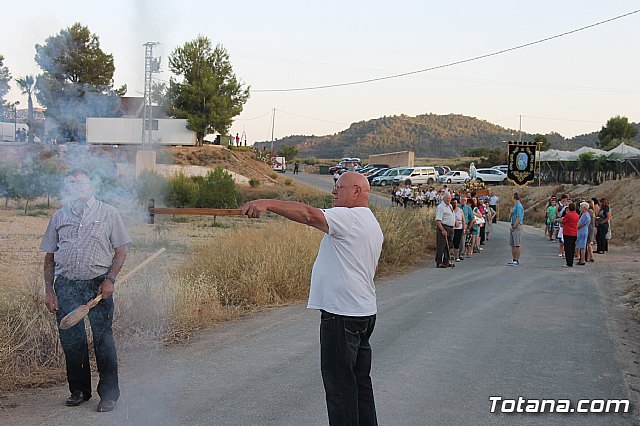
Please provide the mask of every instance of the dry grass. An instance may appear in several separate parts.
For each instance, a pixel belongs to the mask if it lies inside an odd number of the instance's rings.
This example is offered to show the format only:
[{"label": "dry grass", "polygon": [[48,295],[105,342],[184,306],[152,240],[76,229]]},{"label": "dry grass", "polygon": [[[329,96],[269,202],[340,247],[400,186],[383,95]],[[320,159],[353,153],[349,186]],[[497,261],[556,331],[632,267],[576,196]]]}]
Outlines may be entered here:
[{"label": "dry grass", "polygon": [[[120,345],[183,339],[196,330],[237,317],[253,310],[300,301],[308,296],[311,269],[323,234],[315,229],[275,217],[253,221],[231,218],[218,221],[219,226],[210,226],[211,218],[192,218],[180,224],[165,217],[161,241],[157,234],[157,225],[148,225],[132,230],[136,243],[131,246],[125,270],[130,270],[161,246],[168,247],[167,255],[153,267],[117,286],[114,332]],[[26,241],[13,260],[21,259],[24,265],[17,270],[8,264],[0,265],[7,282],[3,281],[0,301],[0,390],[40,386],[64,380],[63,354],[59,344],[54,316],[45,309],[41,276],[41,255],[37,249],[39,237]],[[418,262],[434,247],[433,211],[426,209],[381,209],[375,212],[386,237],[378,269],[378,276],[405,269]],[[14,224],[18,229],[21,222],[39,220],[44,223],[22,232],[40,234],[48,218],[20,217]],[[316,191],[297,188],[288,194],[289,199],[316,197]]]},{"label": "dry grass", "polygon": [[173,278],[177,294],[174,312],[174,332],[184,334],[257,307],[272,306],[299,300],[307,295],[311,270],[322,233],[309,227],[277,219],[273,219],[257,228],[237,229],[221,237],[214,243],[201,245]]},{"label": "dry grass", "polygon": [[425,256],[435,251],[435,210],[426,208],[416,209],[394,208],[396,209],[377,209],[375,214],[383,231],[384,239],[383,249],[379,263],[378,270],[378,275],[386,275],[404,269],[424,260]]},{"label": "dry grass", "polygon": [[26,387],[35,387],[55,382],[64,376],[62,350],[58,342],[58,335],[54,317],[46,310],[40,283],[32,281],[22,290],[14,291],[0,299],[0,389],[6,389]]},{"label": "dry grass", "polygon": [[[190,218],[180,221],[165,216],[158,225],[144,225],[131,229],[134,240],[124,272],[132,268],[161,246],[169,248],[165,256],[150,269],[137,276],[117,289],[114,329],[119,345],[136,345],[146,341],[159,342],[189,336],[192,332],[261,308],[300,301],[307,297],[311,269],[322,232],[275,217],[254,221],[238,218],[219,218],[214,224],[211,218]],[[47,217],[21,216],[17,210],[0,210],[0,237],[2,244],[0,265],[0,390],[39,386],[64,380],[64,365],[53,316],[44,308],[41,275],[42,254],[38,250],[39,241],[48,221]],[[434,248],[434,213],[432,209],[398,209],[374,211],[386,236],[377,274],[382,276],[408,268],[423,260]],[[640,233],[632,215],[640,193],[640,179],[609,183],[596,187],[543,187],[543,198],[553,193],[569,192],[575,195],[590,194],[609,197],[612,202],[615,234],[633,241]],[[259,187],[247,194],[247,198],[275,198],[324,202],[325,193],[292,184],[288,186]],[[522,189],[527,209],[537,200],[537,187]],[[507,207],[512,188],[499,187],[503,207]],[[533,208],[528,216],[535,219],[540,216]],[[637,286],[629,291],[632,297],[637,297]]]},{"label": "dry grass", "polygon": [[[162,259],[117,288],[114,330],[119,346],[124,346],[183,338],[194,331],[265,306],[273,306],[302,300],[307,296],[311,267],[315,258],[322,232],[277,218],[253,221],[237,218],[219,218],[214,227],[211,218],[191,218],[179,222],[164,216],[161,223],[130,228],[134,240],[123,272],[130,270],[161,246],[168,247]],[[38,250],[39,241],[48,219],[19,216],[16,210],[3,211],[0,215],[6,234],[1,234],[5,251],[0,267],[1,286],[0,301],[0,389],[5,390],[56,383],[64,379],[64,364],[53,315],[46,311],[42,283],[42,254]],[[401,259],[402,265],[408,265],[407,259],[418,260],[423,249],[421,242],[424,233],[417,228],[419,215],[399,210],[395,212],[377,211],[387,240],[380,264],[380,273],[388,273],[396,259]],[[287,188],[286,193],[260,195],[275,195],[290,199],[314,198],[323,194],[304,188]]]},{"label": "dry grass", "polygon": [[[258,228],[237,229],[221,237],[213,244],[206,244],[197,248],[192,256],[173,278],[177,294],[174,310],[174,334],[179,337],[216,322],[229,319],[253,309],[303,300],[308,294],[311,271],[323,233],[312,228],[280,219],[270,219]],[[422,260],[424,255],[434,248],[434,214],[432,210],[422,209],[382,209],[375,212],[385,236],[385,240],[379,264],[378,275],[383,275],[406,268]]]}]

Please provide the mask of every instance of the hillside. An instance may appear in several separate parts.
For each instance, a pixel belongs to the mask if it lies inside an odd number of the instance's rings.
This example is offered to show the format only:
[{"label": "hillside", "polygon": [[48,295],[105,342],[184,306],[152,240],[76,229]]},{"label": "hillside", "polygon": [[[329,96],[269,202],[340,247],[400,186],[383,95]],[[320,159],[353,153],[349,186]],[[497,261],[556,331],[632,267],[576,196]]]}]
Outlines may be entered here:
[{"label": "hillside", "polygon": [[[354,123],[347,129],[334,135],[320,136],[291,136],[276,140],[273,144],[276,150],[285,145],[298,147],[301,156],[321,158],[337,158],[349,156],[367,157],[367,155],[406,150],[413,150],[418,157],[454,157],[463,155],[465,149],[484,147],[494,148],[503,147],[502,141],[517,138],[517,130],[505,128],[473,117],[453,114],[446,115],[426,114],[413,117],[405,115],[386,117]],[[553,149],[574,150],[584,146],[596,147],[598,131],[570,138],[565,138],[555,131],[546,135]],[[272,142],[256,142],[255,147],[270,149]],[[533,140],[533,134],[523,133],[522,140]],[[639,128],[640,124],[633,124]]]}]

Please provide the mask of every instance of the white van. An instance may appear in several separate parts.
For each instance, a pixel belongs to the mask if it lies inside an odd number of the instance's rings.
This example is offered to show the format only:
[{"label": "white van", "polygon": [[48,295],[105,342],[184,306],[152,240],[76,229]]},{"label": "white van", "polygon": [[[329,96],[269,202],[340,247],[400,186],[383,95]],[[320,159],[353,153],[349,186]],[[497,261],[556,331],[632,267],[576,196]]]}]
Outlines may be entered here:
[{"label": "white van", "polygon": [[283,173],[287,172],[286,171],[286,162],[285,157],[275,157],[272,164],[272,170]]},{"label": "white van", "polygon": [[405,169],[397,176],[392,180],[395,185],[403,184],[410,185],[428,184],[429,185],[434,184],[437,180],[438,174],[434,167],[426,166],[422,166],[418,167],[410,167]]}]

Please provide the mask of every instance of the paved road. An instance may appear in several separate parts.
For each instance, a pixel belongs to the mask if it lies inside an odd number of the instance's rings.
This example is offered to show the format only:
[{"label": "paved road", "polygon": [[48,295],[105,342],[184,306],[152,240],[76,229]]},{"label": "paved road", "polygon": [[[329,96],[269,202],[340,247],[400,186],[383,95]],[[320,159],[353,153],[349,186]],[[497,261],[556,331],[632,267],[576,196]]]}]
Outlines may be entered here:
[{"label": "paved road", "polygon": [[[564,269],[555,244],[545,241],[536,230],[525,227],[522,266],[516,268],[504,266],[509,257],[506,226],[498,223],[484,251],[448,270],[435,269],[432,261],[405,274],[378,283],[379,316],[372,340],[374,358],[373,379],[380,425],[513,425],[612,425],[633,424],[630,418],[614,414],[559,414],[553,415],[491,414],[489,397],[581,399],[628,398],[613,340],[607,325],[607,315],[591,271],[594,265]],[[117,410],[112,413],[95,413],[96,400],[75,408],[61,406],[68,393],[64,387],[45,390],[23,399],[0,399],[2,406],[19,405],[0,411],[0,425],[88,424],[97,425],[327,425],[319,365],[319,315],[299,304],[271,310],[203,333],[187,344],[124,356],[121,370],[123,394]]]}]

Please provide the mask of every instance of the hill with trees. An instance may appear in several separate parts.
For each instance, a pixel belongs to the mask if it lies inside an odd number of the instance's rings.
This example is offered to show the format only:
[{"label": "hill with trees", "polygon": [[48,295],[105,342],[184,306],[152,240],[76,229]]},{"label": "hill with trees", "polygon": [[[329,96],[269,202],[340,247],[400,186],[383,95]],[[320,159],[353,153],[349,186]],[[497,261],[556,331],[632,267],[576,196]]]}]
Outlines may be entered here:
[{"label": "hill with trees", "polygon": [[[402,115],[385,117],[354,123],[347,129],[336,134],[323,136],[308,136],[298,135],[286,137],[273,142],[274,149],[278,150],[283,146],[296,146],[301,156],[321,158],[336,158],[353,156],[366,157],[372,154],[409,150],[414,151],[418,157],[439,157],[443,158],[462,156],[466,150],[480,148],[504,148],[502,141],[518,139],[518,130],[505,128],[477,118],[455,114],[444,115],[426,114],[413,117]],[[596,147],[598,142],[598,130],[588,134],[580,135],[573,138],[566,138],[555,132],[544,135],[549,142],[551,149],[574,150],[584,146]],[[537,135],[522,133],[521,137],[523,141],[532,141]],[[255,147],[269,149],[272,142],[256,142]],[[639,128],[640,124],[632,124]]]}]

